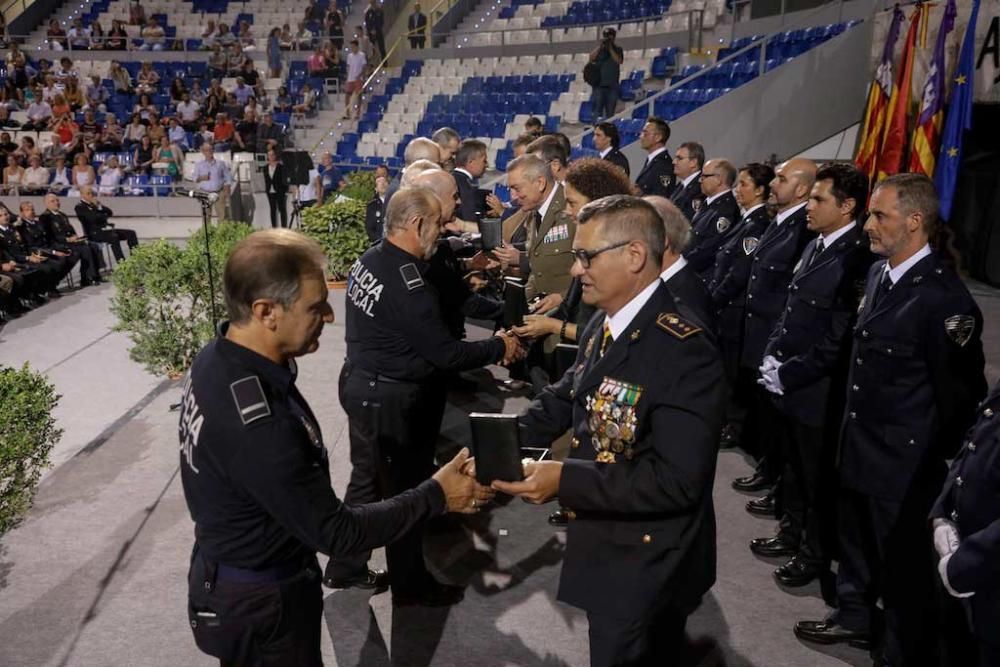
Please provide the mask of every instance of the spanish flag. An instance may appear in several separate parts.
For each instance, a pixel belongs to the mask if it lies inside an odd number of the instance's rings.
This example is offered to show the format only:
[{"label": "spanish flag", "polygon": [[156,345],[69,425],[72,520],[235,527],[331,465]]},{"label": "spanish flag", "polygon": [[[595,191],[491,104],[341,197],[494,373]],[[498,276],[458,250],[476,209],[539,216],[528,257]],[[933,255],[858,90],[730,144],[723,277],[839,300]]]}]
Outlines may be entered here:
[{"label": "spanish flag", "polygon": [[864,119],[862,137],[855,159],[855,165],[872,179],[875,175],[877,159],[880,152],[885,124],[886,113],[890,99],[893,93],[893,54],[899,35],[904,15],[898,4],[893,11],[893,16],[884,46],[881,60],[871,84]]},{"label": "spanish flag", "polygon": [[919,117],[913,133],[908,171],[933,176],[936,159],[940,144],[941,130],[944,119],[945,73],[945,51],[947,38],[954,27],[957,11],[955,0],[948,0],[937,37],[935,48],[923,89]]},{"label": "spanish flag", "polygon": [[908,120],[911,103],[911,95],[913,60],[918,32],[927,6],[922,4],[917,6],[911,18],[898,74],[889,104],[889,115],[882,141],[882,146],[877,162],[877,179],[881,180],[887,176],[899,173],[905,166],[905,153],[908,143]]}]

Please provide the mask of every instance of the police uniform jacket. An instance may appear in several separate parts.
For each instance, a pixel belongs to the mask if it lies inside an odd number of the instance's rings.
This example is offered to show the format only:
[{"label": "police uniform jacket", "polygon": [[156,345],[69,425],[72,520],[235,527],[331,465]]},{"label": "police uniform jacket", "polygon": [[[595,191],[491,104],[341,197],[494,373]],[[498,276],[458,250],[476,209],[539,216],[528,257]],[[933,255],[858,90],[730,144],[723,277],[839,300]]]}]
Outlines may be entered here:
[{"label": "police uniform jacket", "polygon": [[102,230],[112,226],[108,219],[114,214],[109,207],[99,203],[93,204],[82,201],[75,206],[75,212],[84,230],[85,235],[89,238],[94,239],[92,235]]},{"label": "police uniform jacket", "polygon": [[364,506],[347,506],[338,499],[331,486],[327,454],[317,420],[296,387],[296,365],[280,365],[225,338],[224,332],[199,353],[184,384],[179,427],[181,474],[185,498],[195,526],[195,535],[199,551],[212,560],[234,567],[257,570],[311,559],[317,551],[334,556],[344,556],[392,542],[423,520],[444,513],[445,501],[441,487],[432,480],[383,502]]},{"label": "police uniform jacket", "polygon": [[712,492],[718,434],[721,429],[726,386],[719,354],[708,332],[703,331],[683,304],[677,304],[662,283],[626,329],[600,356],[604,313],[596,314],[583,334],[576,362],[557,383],[545,388],[520,418],[524,445],[546,446],[571,427],[573,434],[570,452],[562,467],[559,501],[570,509],[566,548],[558,594],[560,600],[585,610],[624,619],[643,619],[662,605],[688,614],[715,581],[716,557],[715,522]]},{"label": "police uniform jacket", "polygon": [[457,169],[451,172],[456,184],[460,200],[460,203],[455,213],[456,217],[464,221],[473,222],[478,222],[483,215],[483,211],[478,210],[478,187],[474,184],[472,179],[468,174]]},{"label": "police uniform jacket", "polygon": [[29,220],[24,218],[20,218],[19,232],[24,246],[28,248],[29,250],[48,257],[54,257],[53,249],[50,243],[45,229],[39,219]]},{"label": "police uniform jacket", "polygon": [[365,227],[367,236],[370,242],[375,242],[382,238],[384,234],[384,217],[386,206],[384,201],[376,194],[366,205]]},{"label": "police uniform jacket", "polygon": [[695,176],[689,183],[685,185],[679,180],[670,198],[670,199],[685,216],[690,221],[692,221],[696,213],[700,208],[703,203],[705,198],[702,192],[699,176]]},{"label": "police uniform jacket", "polygon": [[31,249],[24,243],[18,231],[11,226],[0,227],[0,244],[9,255],[18,263],[26,263],[29,255],[33,254]]},{"label": "police uniform jacket", "polygon": [[[846,380],[853,326],[869,268],[875,259],[868,247],[867,236],[857,224],[846,232],[820,253],[816,254],[817,240],[809,241],[793,277],[785,308],[772,332],[765,354],[774,356],[781,364],[778,374],[785,393],[774,398],[780,410],[807,426],[822,427],[826,422],[831,389],[840,393]],[[841,403],[843,395],[837,395],[837,402]],[[839,413],[832,417],[839,420]]]},{"label": "police uniform jacket", "polygon": [[711,281],[717,256],[724,241],[730,237],[729,233],[740,221],[739,206],[731,192],[726,192],[709,203],[703,203],[691,219],[692,226],[690,243],[683,254],[693,269],[707,282]]},{"label": "police uniform jacket", "polygon": [[531,270],[527,281],[525,292],[528,300],[539,294],[564,294],[571,281],[570,270],[575,259],[571,252],[576,226],[575,219],[565,212],[565,198],[562,185],[556,184],[556,191],[544,216],[538,225],[536,212],[526,214],[525,225],[527,229],[526,256]]},{"label": "police uniform jacket", "polygon": [[630,174],[630,166],[628,158],[617,148],[612,148],[603,159],[612,163],[622,169],[628,177]]},{"label": "police uniform jacket", "polygon": [[915,479],[927,487],[940,488],[945,473],[944,460],[956,455],[966,429],[973,420],[977,402],[986,394],[981,336],[983,321],[979,308],[957,275],[931,255],[919,261],[890,289],[884,289],[874,306],[870,306],[887,262],[877,261],[869,272],[866,290],[853,335],[851,370],[848,381],[846,413],[841,438],[841,483],[849,489],[879,498],[903,500]]},{"label": "police uniform jacket", "polygon": [[689,263],[672,275],[665,283],[676,300],[690,308],[700,324],[714,334],[717,326],[717,314],[708,289],[703,281],[693,270]]},{"label": "police uniform jacket", "polygon": [[952,465],[943,489],[931,512],[931,518],[944,518],[955,522],[961,542],[947,563],[947,576],[952,588],[961,593],[975,592],[967,601],[971,606],[973,628],[979,638],[993,644],[1000,643],[994,632],[1000,625],[1000,382],[978,407],[976,423],[968,433],[962,447]]},{"label": "police uniform jacket", "polygon": [[348,362],[370,373],[401,381],[419,382],[433,378],[439,370],[465,370],[479,367],[502,360],[505,351],[503,340],[498,337],[472,342],[458,340],[449,329],[441,310],[441,299],[437,289],[426,277],[430,264],[411,255],[386,238],[366,251],[352,267],[347,284],[345,324]]},{"label": "police uniform jacket", "polygon": [[675,187],[674,171],[671,157],[668,150],[664,150],[651,161],[647,159],[643,167],[637,176],[635,182],[644,196],[653,195],[662,196],[669,199]]},{"label": "police uniform jacket", "polygon": [[62,250],[67,251],[71,248],[71,243],[68,238],[79,235],[65,214],[60,211],[51,211],[47,210],[39,216],[39,221],[45,231],[48,244],[52,247]]},{"label": "police uniform jacket", "polygon": [[765,206],[761,206],[745,216],[739,224],[731,228],[725,233],[715,264],[712,278],[708,286],[714,304],[719,311],[719,330],[720,339],[735,342],[742,341],[744,313],[746,294],[754,252],[760,239],[770,222]]},{"label": "police uniform jacket", "polygon": [[778,225],[776,220],[762,234],[753,255],[746,298],[744,332],[740,364],[744,367],[756,370],[762,362],[765,348],[775,325],[784,308],[794,270],[806,245],[815,236],[806,227],[806,210],[804,205]]}]

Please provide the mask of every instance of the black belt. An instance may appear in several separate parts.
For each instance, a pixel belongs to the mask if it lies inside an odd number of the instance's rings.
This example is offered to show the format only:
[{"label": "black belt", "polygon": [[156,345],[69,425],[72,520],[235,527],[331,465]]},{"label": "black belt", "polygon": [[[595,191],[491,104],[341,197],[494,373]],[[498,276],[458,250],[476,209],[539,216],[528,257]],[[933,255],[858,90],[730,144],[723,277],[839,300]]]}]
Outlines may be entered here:
[{"label": "black belt", "polygon": [[366,379],[378,382],[393,384],[400,384],[415,385],[422,384],[418,380],[405,380],[394,378],[380,374],[361,368],[349,361],[345,361],[345,365],[346,369],[349,374],[357,374]]},{"label": "black belt", "polygon": [[263,569],[249,569],[234,567],[221,563],[217,564],[217,580],[238,583],[274,583],[288,578],[302,571],[305,567],[299,559]]}]

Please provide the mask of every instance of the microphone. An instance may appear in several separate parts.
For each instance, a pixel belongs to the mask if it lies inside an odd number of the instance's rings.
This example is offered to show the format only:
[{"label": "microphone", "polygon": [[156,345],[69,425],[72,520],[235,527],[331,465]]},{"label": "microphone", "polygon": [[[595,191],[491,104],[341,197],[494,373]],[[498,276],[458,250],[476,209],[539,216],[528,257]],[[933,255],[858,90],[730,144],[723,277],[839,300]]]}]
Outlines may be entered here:
[{"label": "microphone", "polygon": [[218,193],[210,192],[205,192],[188,188],[176,188],[175,191],[179,196],[184,196],[197,199],[204,202],[213,203],[217,201],[219,197]]}]

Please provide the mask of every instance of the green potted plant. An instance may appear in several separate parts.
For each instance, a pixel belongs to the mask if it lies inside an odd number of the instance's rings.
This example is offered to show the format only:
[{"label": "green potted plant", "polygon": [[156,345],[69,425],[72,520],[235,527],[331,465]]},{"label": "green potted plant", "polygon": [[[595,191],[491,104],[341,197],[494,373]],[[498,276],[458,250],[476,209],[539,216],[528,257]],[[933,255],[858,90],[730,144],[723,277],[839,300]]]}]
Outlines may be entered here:
[{"label": "green potted plant", "polygon": [[375,176],[374,171],[364,171],[358,170],[347,175],[345,179],[346,185],[338,194],[366,203],[375,197]]},{"label": "green potted plant", "polygon": [[328,276],[332,287],[342,287],[345,283],[351,267],[366,249],[369,243],[364,225],[365,215],[365,203],[359,200],[345,197],[337,197],[335,201],[319,206],[315,206],[304,210],[301,231],[313,238],[321,245],[328,259]]}]

